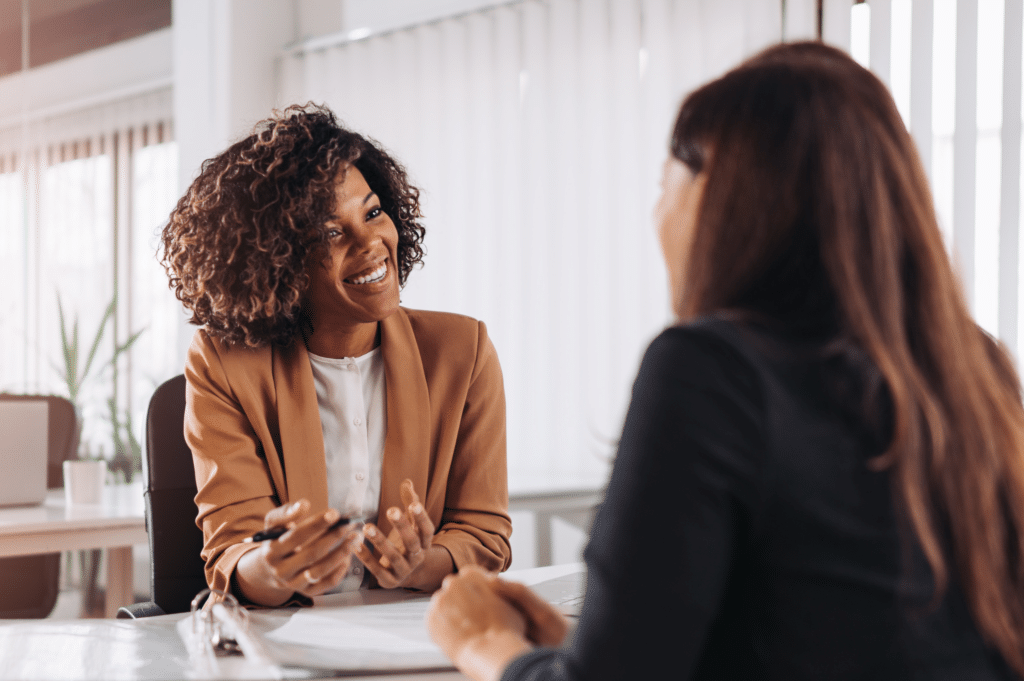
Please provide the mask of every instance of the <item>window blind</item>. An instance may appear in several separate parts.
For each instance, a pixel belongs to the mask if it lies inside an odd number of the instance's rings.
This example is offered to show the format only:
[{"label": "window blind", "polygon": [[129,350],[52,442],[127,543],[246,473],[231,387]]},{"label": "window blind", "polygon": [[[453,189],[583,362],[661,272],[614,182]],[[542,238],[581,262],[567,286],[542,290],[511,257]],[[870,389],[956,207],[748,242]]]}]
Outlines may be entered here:
[{"label": "window blind", "polygon": [[[425,268],[412,274],[401,298],[405,306],[460,312],[485,320],[502,362],[507,398],[510,482],[513,489],[584,486],[604,483],[641,353],[653,336],[671,320],[661,259],[651,218],[672,121],[684,92],[783,36],[783,3],[753,0],[527,0],[364,39],[290,50],[282,58],[281,102],[327,102],[347,125],[381,141],[405,164],[422,192],[427,227]],[[790,2],[785,24],[802,38],[814,23],[814,3]]]}]

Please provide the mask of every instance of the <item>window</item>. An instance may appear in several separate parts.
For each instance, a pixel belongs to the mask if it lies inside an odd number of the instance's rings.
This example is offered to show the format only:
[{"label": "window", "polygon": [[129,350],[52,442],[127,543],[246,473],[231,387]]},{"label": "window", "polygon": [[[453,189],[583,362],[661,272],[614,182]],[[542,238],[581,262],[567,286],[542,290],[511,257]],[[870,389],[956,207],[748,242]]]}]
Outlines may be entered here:
[{"label": "window", "polygon": [[[22,139],[43,139],[25,150],[0,155],[0,279],[4,292],[0,308],[0,347],[5,361],[0,365],[0,391],[69,394],[63,378],[68,362],[62,348],[60,304],[69,341],[78,329],[76,374],[85,372],[93,342],[102,325],[102,334],[77,401],[82,421],[81,448],[110,458],[116,451],[114,421],[121,423],[121,442],[128,442],[124,428],[130,421],[135,440],[142,442],[147,401],[157,385],[181,371],[187,341],[181,306],[167,287],[167,279],[155,256],[159,232],[177,198],[177,150],[167,121],[157,119],[74,140],[45,141],[46,125]],[[137,340],[114,363],[115,348],[126,343],[136,331],[142,331]],[[64,130],[66,126],[52,125],[49,130]],[[104,318],[113,301],[113,315]]]}]

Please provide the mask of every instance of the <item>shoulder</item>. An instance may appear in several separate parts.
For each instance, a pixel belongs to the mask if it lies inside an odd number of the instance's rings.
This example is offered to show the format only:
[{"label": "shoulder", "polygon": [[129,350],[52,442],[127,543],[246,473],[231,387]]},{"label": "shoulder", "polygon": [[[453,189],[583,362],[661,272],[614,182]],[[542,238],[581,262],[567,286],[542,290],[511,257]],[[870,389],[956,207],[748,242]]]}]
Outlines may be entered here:
[{"label": "shoulder", "polygon": [[471,317],[455,313],[401,308],[408,320],[418,341],[422,339],[428,341],[436,340],[461,343],[475,342],[482,332],[483,323]]},{"label": "shoulder", "polygon": [[761,393],[761,380],[757,366],[757,351],[747,339],[747,331],[742,327],[723,320],[699,319],[689,323],[667,328],[654,339],[645,353],[637,383],[681,383],[703,391],[736,392],[752,397]]},{"label": "shoulder", "polygon": [[647,499],[660,495],[682,498],[692,493],[692,499],[742,499],[745,507],[753,509],[761,500],[767,449],[768,406],[758,371],[733,340],[737,329],[711,326],[698,322],[666,328],[650,344],[641,363],[619,445],[613,478],[634,496]]},{"label": "shoulder", "polygon": [[476,356],[492,347],[487,335],[486,326],[483,322],[465,315],[445,312],[417,310],[402,308],[412,330],[421,354],[424,358],[433,357],[452,356],[457,357]]},{"label": "shoulder", "polygon": [[449,374],[463,376],[468,380],[475,380],[481,374],[500,374],[496,350],[487,333],[486,324],[469,316],[453,313],[401,308],[400,314],[404,314],[411,328],[424,369],[431,376]]},{"label": "shoulder", "polygon": [[230,373],[250,371],[264,365],[269,368],[272,362],[272,348],[268,346],[257,348],[252,348],[237,344],[231,344],[213,336],[204,328],[198,328],[194,334],[187,354],[186,365],[186,373],[193,372],[208,373],[212,371]]}]

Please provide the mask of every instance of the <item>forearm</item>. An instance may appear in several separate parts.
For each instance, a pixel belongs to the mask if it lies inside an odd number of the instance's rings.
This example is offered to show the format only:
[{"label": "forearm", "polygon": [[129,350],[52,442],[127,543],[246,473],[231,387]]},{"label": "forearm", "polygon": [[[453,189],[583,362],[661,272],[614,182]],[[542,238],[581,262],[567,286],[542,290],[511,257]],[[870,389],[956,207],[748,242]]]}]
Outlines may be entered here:
[{"label": "forearm", "polygon": [[285,603],[293,593],[292,589],[275,587],[275,579],[266,561],[261,559],[256,549],[248,552],[240,558],[236,566],[234,581],[243,596],[253,603],[273,607]]}]

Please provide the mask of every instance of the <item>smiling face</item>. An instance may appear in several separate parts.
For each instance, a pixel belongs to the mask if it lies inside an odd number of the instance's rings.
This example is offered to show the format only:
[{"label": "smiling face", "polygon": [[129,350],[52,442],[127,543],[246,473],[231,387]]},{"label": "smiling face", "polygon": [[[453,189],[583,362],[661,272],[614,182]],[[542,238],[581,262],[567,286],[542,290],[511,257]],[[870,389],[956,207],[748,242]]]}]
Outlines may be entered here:
[{"label": "smiling face", "polygon": [[350,166],[336,186],[334,216],[327,226],[329,236],[328,257],[321,263],[313,263],[310,267],[311,280],[306,305],[315,330],[306,340],[310,351],[328,357],[358,356],[376,347],[377,323],[396,311],[399,303],[399,280],[397,268],[398,233],[390,217],[382,211],[380,201],[357,168]]},{"label": "smiling face", "polygon": [[702,172],[695,175],[686,164],[671,156],[664,162],[661,186],[662,193],[654,211],[654,217],[667,270],[673,309],[678,316],[681,311],[685,269],[696,227],[700,203],[706,181],[706,174]]}]

